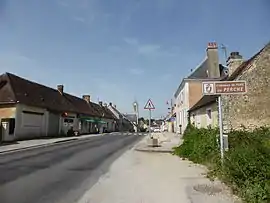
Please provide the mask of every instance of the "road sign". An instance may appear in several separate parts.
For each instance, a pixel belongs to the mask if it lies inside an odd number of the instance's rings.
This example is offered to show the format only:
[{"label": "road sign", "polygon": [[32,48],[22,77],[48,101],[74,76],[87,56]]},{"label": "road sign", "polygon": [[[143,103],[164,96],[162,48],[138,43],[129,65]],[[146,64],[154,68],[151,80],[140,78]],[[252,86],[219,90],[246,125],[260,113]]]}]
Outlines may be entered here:
[{"label": "road sign", "polygon": [[242,94],[247,93],[247,90],[246,81],[210,81],[208,82],[203,82],[202,85],[202,90],[204,95],[212,95],[229,94]]},{"label": "road sign", "polygon": [[155,109],[155,106],[154,106],[152,101],[151,100],[150,98],[145,105],[144,108],[145,109],[151,110]]},{"label": "road sign", "polygon": [[224,143],[223,126],[222,107],[222,102],[221,95],[243,94],[247,93],[247,90],[246,81],[211,81],[207,82],[203,82],[202,85],[202,91],[203,95],[218,95],[218,102],[219,120],[220,140],[220,146],[221,160],[223,165],[224,155],[224,145],[227,151],[227,147],[228,143]]}]

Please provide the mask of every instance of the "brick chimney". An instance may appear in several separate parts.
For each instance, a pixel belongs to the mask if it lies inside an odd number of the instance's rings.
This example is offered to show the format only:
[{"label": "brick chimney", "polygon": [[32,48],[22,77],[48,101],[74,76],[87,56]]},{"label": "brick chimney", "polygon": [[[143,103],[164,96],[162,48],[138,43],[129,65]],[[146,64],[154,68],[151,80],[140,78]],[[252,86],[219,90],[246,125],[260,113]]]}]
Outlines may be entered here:
[{"label": "brick chimney", "polygon": [[242,55],[239,54],[239,52],[231,52],[229,57],[228,58],[226,62],[227,62],[227,64],[229,72],[229,76],[233,74],[232,73],[244,62]]},{"label": "brick chimney", "polygon": [[61,95],[63,95],[64,87],[63,85],[57,85],[57,89]]},{"label": "brick chimney", "polygon": [[218,51],[218,47],[216,42],[210,42],[209,44],[208,42],[207,51],[206,49],[207,55],[208,60],[207,58],[208,73],[208,77],[211,78],[218,78],[220,77],[219,62]]},{"label": "brick chimney", "polygon": [[90,103],[91,99],[90,101],[90,95],[83,95],[82,98],[88,103]]}]

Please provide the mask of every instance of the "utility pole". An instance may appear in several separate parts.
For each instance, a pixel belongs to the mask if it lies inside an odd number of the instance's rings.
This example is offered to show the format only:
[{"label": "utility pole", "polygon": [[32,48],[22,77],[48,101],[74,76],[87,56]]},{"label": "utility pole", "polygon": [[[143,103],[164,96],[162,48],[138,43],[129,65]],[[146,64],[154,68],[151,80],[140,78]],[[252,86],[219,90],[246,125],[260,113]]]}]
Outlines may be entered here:
[{"label": "utility pole", "polygon": [[139,106],[137,101],[135,99],[135,102],[133,104],[134,111],[136,115],[136,125],[137,123],[136,132],[140,131],[138,130],[139,128]]}]

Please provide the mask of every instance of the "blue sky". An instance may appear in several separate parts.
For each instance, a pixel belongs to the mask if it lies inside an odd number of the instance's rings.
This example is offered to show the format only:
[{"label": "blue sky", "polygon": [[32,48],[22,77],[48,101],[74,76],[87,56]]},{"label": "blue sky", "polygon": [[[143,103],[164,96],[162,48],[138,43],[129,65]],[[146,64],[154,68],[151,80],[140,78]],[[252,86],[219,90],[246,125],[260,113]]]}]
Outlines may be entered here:
[{"label": "blue sky", "polygon": [[[159,117],[167,112],[166,101],[171,99],[183,77],[187,76],[192,68],[196,67],[205,58],[205,49],[208,42],[213,41],[227,45],[228,52],[239,51],[246,58],[250,57],[270,40],[270,4],[269,0],[248,1],[244,0],[228,0],[224,1],[211,0],[55,0],[0,0],[0,72],[11,72],[34,81],[53,87],[59,84],[64,84],[65,91],[80,97],[84,94],[90,94],[92,101],[102,100],[115,103],[122,112],[132,112],[132,103],[136,97],[139,103],[141,115],[148,115],[143,109],[144,103],[151,97],[156,108],[152,116]],[[223,55],[219,56],[223,60]]]}]

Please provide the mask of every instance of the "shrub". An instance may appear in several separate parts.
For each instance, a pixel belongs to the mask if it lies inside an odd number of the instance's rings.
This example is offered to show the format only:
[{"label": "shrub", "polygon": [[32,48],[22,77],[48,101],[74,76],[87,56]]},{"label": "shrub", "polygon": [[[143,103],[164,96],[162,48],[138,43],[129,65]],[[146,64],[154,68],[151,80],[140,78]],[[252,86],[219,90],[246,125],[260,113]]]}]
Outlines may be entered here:
[{"label": "shrub", "polygon": [[198,129],[193,126],[189,125],[183,136],[184,140],[183,144],[175,149],[175,154],[187,158],[193,162],[200,163],[207,165],[210,169],[209,173],[216,175],[225,182],[229,184],[235,192],[241,196],[247,202],[253,203],[257,202],[264,203],[270,202],[270,129],[266,128],[258,128],[251,132],[248,132],[244,130],[240,131],[234,131],[229,134],[229,151],[225,153],[223,168],[221,165],[220,160],[219,144],[217,141],[218,129]]}]

